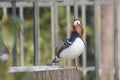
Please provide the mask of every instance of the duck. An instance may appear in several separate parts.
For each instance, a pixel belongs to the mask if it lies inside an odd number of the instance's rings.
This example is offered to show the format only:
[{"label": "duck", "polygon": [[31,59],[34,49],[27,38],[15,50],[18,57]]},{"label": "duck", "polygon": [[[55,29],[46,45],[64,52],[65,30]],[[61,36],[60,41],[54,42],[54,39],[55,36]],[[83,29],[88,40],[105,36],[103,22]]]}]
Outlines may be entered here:
[{"label": "duck", "polygon": [[85,45],[82,39],[82,38],[84,31],[82,26],[82,22],[80,20],[76,19],[74,19],[71,25],[72,29],[71,34],[69,38],[59,42],[56,46],[55,49],[55,57],[52,62],[53,63],[58,63],[60,61],[64,61],[64,66],[66,69],[66,61],[68,60],[72,60],[76,70],[78,71],[79,69],[77,62],[77,59],[76,58],[80,56],[83,52],[85,49]]}]

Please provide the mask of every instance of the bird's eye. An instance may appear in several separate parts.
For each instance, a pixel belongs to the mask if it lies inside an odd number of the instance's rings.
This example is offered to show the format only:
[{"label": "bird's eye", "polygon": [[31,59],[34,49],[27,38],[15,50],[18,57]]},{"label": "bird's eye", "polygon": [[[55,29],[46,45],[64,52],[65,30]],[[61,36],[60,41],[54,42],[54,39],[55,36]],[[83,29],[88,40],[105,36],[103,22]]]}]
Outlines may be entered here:
[{"label": "bird's eye", "polygon": [[77,21],[74,23],[79,24],[80,24],[80,21]]}]

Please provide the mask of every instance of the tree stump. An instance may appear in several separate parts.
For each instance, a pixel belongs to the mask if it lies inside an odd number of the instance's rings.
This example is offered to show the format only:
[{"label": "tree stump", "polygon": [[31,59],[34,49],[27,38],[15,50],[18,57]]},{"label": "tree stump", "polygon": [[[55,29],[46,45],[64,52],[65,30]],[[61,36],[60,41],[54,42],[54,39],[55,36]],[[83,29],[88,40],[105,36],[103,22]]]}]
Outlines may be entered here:
[{"label": "tree stump", "polygon": [[[18,80],[19,76],[24,75],[23,79],[24,77],[25,79],[25,75],[26,75],[27,78],[28,75],[34,77],[30,79],[33,80],[79,80],[79,73],[78,75],[79,72],[74,68],[69,67],[65,69],[65,68],[60,67],[56,66],[57,67],[47,66],[34,66],[32,67],[11,67],[9,70],[9,71],[12,75],[14,73],[15,80]],[[22,73],[27,73],[25,74]]]}]

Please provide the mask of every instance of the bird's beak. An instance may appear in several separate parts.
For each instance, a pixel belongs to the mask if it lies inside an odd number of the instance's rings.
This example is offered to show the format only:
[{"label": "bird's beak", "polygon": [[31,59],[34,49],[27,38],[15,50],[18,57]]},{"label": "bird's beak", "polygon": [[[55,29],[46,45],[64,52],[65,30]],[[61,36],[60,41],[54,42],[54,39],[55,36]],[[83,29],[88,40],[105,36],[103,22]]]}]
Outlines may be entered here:
[{"label": "bird's beak", "polygon": [[73,23],[69,26],[73,27],[75,25]]}]

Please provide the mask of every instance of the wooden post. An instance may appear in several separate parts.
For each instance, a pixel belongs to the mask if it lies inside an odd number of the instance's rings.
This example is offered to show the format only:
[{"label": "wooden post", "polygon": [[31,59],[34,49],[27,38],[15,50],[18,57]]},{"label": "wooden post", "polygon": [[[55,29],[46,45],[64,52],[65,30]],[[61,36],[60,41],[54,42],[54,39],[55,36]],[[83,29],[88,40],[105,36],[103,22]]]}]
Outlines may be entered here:
[{"label": "wooden post", "polygon": [[[78,78],[79,74],[78,76],[78,71],[75,70],[77,69],[70,67],[66,69],[59,66],[31,66],[27,67],[29,66],[25,66],[23,67],[13,67],[9,68],[9,73],[14,74],[15,72],[15,76],[23,75],[28,74],[34,78],[32,79],[39,80],[79,80],[79,76]],[[18,78],[16,77],[15,77],[16,79]]]},{"label": "wooden post", "polygon": [[38,73],[34,75],[39,77],[37,77],[38,79],[36,80],[78,80],[78,72],[74,69],[63,69],[61,70],[50,70],[46,71],[48,70],[44,71],[43,71],[36,72]]}]

